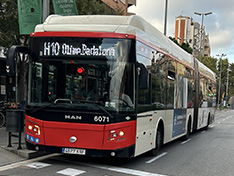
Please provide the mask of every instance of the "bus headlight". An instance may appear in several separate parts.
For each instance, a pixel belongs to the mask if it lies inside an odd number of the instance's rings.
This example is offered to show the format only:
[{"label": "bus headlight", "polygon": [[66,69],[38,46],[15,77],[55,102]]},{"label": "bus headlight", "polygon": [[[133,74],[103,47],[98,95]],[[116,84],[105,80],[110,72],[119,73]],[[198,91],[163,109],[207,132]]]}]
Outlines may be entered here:
[{"label": "bus headlight", "polygon": [[109,140],[119,140],[119,139],[123,138],[124,134],[125,135],[124,131],[120,130],[112,130],[111,132],[110,130],[109,136]]},{"label": "bus headlight", "polygon": [[28,125],[28,129],[31,130],[33,129],[32,125]]},{"label": "bus headlight", "polygon": [[124,132],[122,131],[120,131],[119,134],[119,136],[124,136]]},{"label": "bus headlight", "polygon": [[32,124],[28,125],[28,127],[29,131],[30,131],[37,135],[40,135],[40,127],[37,125],[30,125]]}]

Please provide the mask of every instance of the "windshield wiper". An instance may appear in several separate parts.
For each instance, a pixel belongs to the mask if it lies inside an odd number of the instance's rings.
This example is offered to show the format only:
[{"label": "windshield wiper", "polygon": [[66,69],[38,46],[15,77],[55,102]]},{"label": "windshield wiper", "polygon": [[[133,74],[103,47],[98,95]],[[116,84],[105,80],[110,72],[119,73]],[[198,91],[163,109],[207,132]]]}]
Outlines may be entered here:
[{"label": "windshield wiper", "polygon": [[101,106],[95,103],[94,104],[95,106],[104,112],[112,119],[114,119],[114,116],[104,108]]},{"label": "windshield wiper", "polygon": [[55,104],[54,103],[53,101],[52,103],[42,106],[38,108],[31,108],[31,113],[35,113],[41,110],[51,106]]},{"label": "windshield wiper", "polygon": [[70,102],[68,103],[72,104],[72,101],[69,99],[56,99],[55,101],[50,103],[50,104],[45,105],[38,108],[32,108],[31,111],[33,113],[35,113],[41,110],[51,106],[54,105],[59,104],[59,101],[61,103],[65,103]]},{"label": "windshield wiper", "polygon": [[114,118],[114,116],[104,108],[101,106],[96,103],[98,102],[92,101],[79,101],[85,103],[92,105],[93,105],[104,112],[105,113],[112,119]]}]

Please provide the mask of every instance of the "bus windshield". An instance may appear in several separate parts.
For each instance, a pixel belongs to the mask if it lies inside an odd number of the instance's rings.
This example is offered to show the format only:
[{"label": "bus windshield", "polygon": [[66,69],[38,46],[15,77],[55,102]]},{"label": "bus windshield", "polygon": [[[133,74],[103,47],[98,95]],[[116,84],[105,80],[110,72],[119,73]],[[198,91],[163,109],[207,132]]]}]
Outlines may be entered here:
[{"label": "bus windshield", "polygon": [[[100,44],[107,50],[113,53],[112,55],[107,54],[106,56],[94,57],[94,55],[83,55],[74,57],[62,57],[61,55],[57,57],[43,56],[39,57],[36,61],[31,61],[29,65],[29,95],[28,104],[32,106],[48,106],[50,103],[53,106],[63,106],[63,108],[74,109],[88,109],[96,107],[97,109],[101,109],[105,108],[105,111],[134,111],[135,107],[134,78],[135,75],[133,63],[129,62],[129,56],[131,40],[117,40],[110,39],[111,41],[104,40],[109,44],[104,43]],[[85,43],[86,46],[90,46],[90,44]]]}]

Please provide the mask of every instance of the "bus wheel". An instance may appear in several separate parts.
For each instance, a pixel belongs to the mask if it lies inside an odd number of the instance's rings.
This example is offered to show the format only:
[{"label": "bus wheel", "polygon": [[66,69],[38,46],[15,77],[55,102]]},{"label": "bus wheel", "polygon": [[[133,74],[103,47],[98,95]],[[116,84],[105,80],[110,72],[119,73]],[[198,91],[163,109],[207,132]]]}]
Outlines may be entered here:
[{"label": "bus wheel", "polygon": [[185,136],[182,137],[182,140],[188,140],[190,135],[191,129],[191,120],[190,118],[187,126],[187,131],[185,135]]},{"label": "bus wheel", "polygon": [[157,156],[163,144],[163,133],[162,128],[160,125],[157,130],[156,137],[156,145],[154,149],[152,149],[152,152],[151,152],[153,156]]},{"label": "bus wheel", "polygon": [[209,115],[207,123],[207,127],[206,125],[204,129],[207,130],[208,130],[208,128],[210,124],[210,115]]}]

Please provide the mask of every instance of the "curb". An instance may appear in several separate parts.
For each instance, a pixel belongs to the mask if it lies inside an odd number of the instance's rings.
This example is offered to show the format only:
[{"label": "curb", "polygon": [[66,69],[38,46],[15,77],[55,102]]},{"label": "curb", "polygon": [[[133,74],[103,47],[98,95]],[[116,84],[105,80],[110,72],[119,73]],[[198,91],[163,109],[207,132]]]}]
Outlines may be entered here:
[{"label": "curb", "polygon": [[34,151],[32,150],[28,150],[23,147],[23,149],[18,149],[14,147],[9,147],[1,146],[1,148],[5,150],[13,153],[28,159],[30,159],[45,155],[47,154],[43,152]]}]

